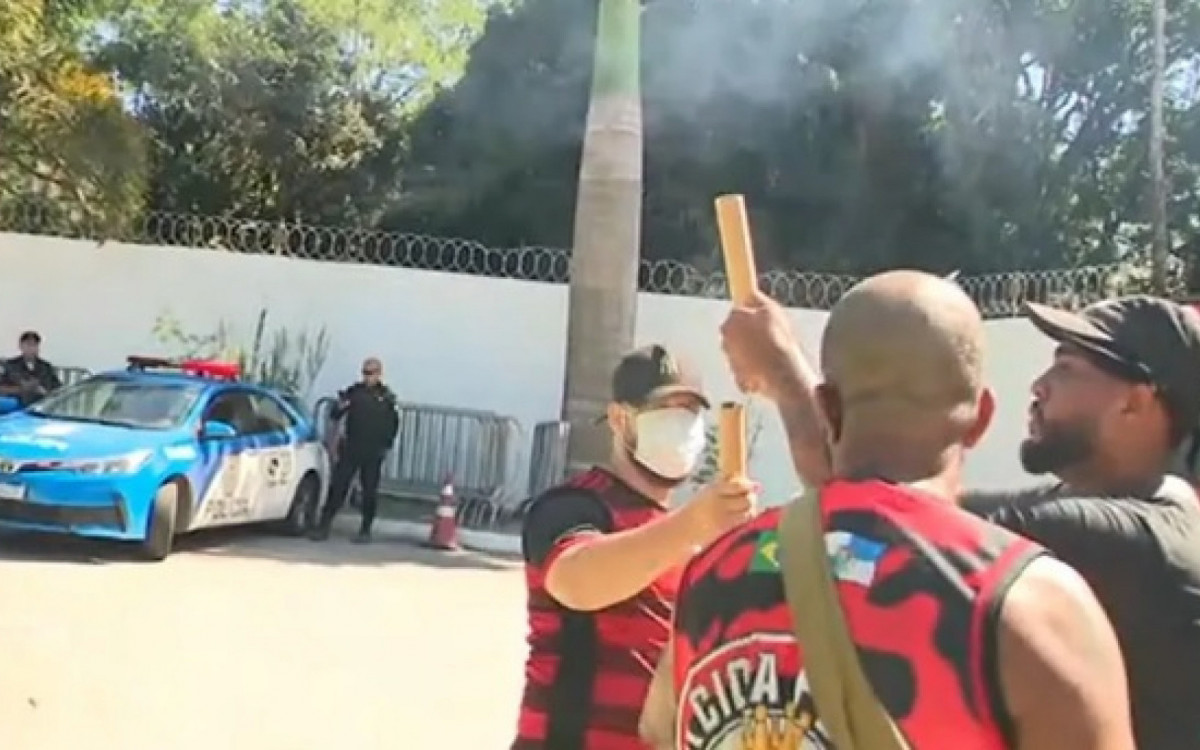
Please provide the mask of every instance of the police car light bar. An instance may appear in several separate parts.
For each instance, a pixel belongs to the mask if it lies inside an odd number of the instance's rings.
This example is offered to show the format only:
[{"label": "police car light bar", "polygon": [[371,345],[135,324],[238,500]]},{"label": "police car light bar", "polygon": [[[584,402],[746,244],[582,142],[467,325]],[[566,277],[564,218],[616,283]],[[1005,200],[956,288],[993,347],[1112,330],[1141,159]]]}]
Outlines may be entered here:
[{"label": "police car light bar", "polygon": [[161,369],[178,369],[178,363],[172,360],[158,357],[132,355],[127,357],[127,369],[132,370]]},{"label": "police car light bar", "polygon": [[128,369],[132,371],[161,370],[180,371],[189,376],[232,381],[240,378],[240,366],[235,362],[226,362],[214,360],[202,360],[194,359],[176,360],[158,357],[134,355],[127,357]]},{"label": "police car light bar", "polygon": [[218,380],[237,380],[240,376],[240,368],[237,362],[226,362],[211,360],[186,360],[181,363],[183,371],[188,374],[199,377],[205,377]]}]

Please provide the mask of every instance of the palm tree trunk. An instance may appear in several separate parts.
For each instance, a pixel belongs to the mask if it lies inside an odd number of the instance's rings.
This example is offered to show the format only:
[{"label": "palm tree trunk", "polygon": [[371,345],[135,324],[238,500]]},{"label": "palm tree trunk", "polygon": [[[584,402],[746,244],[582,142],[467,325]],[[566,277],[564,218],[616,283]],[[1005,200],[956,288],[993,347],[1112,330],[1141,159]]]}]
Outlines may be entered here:
[{"label": "palm tree trunk", "polygon": [[611,373],[620,356],[634,345],[640,243],[643,137],[640,92],[640,0],[600,0],[592,88],[581,159],[570,273],[569,315],[563,414],[571,429],[567,463],[573,468],[606,460],[611,446],[607,428],[593,424],[611,398]]},{"label": "palm tree trunk", "polygon": [[1150,109],[1149,159],[1151,180],[1152,270],[1152,287],[1155,294],[1164,296],[1168,293],[1167,272],[1169,242],[1167,220],[1167,185],[1164,148],[1165,134],[1164,110],[1166,54],[1165,26],[1166,22],[1165,0],[1153,0],[1152,11],[1153,63]]}]

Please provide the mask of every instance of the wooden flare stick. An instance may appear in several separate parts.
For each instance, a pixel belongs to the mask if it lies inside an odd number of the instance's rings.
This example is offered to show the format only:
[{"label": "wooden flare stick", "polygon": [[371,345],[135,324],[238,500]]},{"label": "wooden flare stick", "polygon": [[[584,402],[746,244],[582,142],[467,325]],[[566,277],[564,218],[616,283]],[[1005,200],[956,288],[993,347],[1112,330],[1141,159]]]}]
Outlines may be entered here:
[{"label": "wooden flare stick", "polygon": [[[731,299],[735,305],[749,305],[757,289],[757,272],[745,200],[741,194],[719,195],[715,200],[715,209]],[[724,479],[747,476],[745,409],[741,404],[729,402],[721,406],[718,439],[720,473]]]},{"label": "wooden flare stick", "polygon": [[719,416],[718,452],[718,467],[720,475],[724,480],[747,476],[747,455],[745,439],[746,430],[744,405],[733,402],[726,402],[721,405]]},{"label": "wooden flare stick", "polygon": [[745,305],[751,302],[757,287],[757,272],[744,196],[732,194],[719,196],[715,200],[716,215],[731,298],[735,305]]}]

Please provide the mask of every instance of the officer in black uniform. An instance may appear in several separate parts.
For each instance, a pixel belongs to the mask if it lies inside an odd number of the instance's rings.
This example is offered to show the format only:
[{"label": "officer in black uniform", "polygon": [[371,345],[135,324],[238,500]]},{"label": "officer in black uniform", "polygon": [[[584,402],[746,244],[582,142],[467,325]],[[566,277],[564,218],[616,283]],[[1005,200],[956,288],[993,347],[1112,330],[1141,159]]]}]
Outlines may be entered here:
[{"label": "officer in black uniform", "polygon": [[356,542],[369,542],[377,505],[377,493],[383,459],[395,442],[399,426],[399,416],[396,396],[382,381],[382,364],[377,358],[368,358],[362,365],[362,380],[338,394],[339,401],[331,416],[335,419],[345,418],[345,433],[334,468],[330,490],[316,527],[311,536],[316,541],[327,539],[334,518],[344,502],[351,483],[356,474],[360,479],[362,506],[362,522]]},{"label": "officer in black uniform", "polygon": [[31,405],[62,385],[53,365],[40,357],[41,336],[35,331],[25,331],[19,338],[20,356],[3,361],[3,370],[0,374],[0,395],[14,397],[20,400],[22,407]]}]

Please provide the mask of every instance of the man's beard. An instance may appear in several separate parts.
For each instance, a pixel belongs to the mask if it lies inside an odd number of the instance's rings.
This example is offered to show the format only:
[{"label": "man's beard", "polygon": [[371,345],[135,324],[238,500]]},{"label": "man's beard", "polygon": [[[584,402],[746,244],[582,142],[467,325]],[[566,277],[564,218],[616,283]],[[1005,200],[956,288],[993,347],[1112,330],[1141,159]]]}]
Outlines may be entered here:
[{"label": "man's beard", "polygon": [[1069,424],[1044,422],[1040,424],[1040,436],[1027,438],[1020,446],[1020,459],[1025,472],[1037,475],[1051,473],[1059,474],[1061,471],[1091,458],[1095,452],[1095,425],[1081,421]]}]

